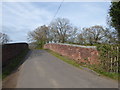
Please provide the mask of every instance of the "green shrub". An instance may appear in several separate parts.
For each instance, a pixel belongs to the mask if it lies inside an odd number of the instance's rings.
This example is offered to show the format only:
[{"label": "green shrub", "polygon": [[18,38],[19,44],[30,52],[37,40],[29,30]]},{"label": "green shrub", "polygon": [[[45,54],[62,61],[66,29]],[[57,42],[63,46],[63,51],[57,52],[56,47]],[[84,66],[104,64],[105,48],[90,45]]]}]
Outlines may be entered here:
[{"label": "green shrub", "polygon": [[104,71],[109,72],[113,72],[117,73],[119,69],[118,70],[118,65],[120,61],[119,56],[120,58],[119,54],[120,55],[119,51],[120,47],[119,45],[114,45],[105,44],[101,45],[97,45],[97,49],[99,52],[100,61],[101,67]]}]

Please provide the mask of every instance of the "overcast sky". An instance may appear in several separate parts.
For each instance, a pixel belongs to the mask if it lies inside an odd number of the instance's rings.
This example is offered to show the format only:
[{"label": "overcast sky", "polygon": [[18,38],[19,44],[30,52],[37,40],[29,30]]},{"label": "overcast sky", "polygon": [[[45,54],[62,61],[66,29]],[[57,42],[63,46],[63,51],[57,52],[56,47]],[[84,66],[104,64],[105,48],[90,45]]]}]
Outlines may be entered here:
[{"label": "overcast sky", "polygon": [[[5,2],[3,3],[2,4],[2,31],[7,34],[8,34],[12,41],[15,42],[26,42],[27,40],[27,34],[28,32],[33,30],[37,27],[46,24],[44,25],[49,25],[59,6],[60,4],[60,2],[55,2],[57,3],[51,2],[18,2]],[[85,27],[89,27],[95,25],[101,25],[106,26],[106,19],[108,12],[110,4],[110,2],[74,2],[76,3],[70,2],[64,2],[57,15],[56,18],[59,17],[64,18],[68,18],[73,25],[81,28]]]}]

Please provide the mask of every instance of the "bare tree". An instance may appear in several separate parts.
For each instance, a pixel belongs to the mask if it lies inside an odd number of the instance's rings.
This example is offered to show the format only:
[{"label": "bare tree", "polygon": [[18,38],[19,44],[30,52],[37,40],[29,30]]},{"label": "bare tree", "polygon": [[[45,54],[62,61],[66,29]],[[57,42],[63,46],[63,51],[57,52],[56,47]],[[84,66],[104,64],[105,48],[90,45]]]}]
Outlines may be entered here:
[{"label": "bare tree", "polygon": [[86,39],[84,37],[84,33],[81,33],[77,35],[77,43],[82,44],[80,45],[86,44]]},{"label": "bare tree", "polygon": [[113,30],[110,28],[106,28],[104,34],[105,35],[102,42],[104,43],[115,44],[118,42],[117,31],[113,29]]},{"label": "bare tree", "polygon": [[69,35],[67,36],[69,36],[67,40],[65,41],[68,43],[77,43],[77,34],[79,33],[76,33],[80,31],[79,30],[77,27],[72,27],[71,29],[71,33],[69,33]]},{"label": "bare tree", "polygon": [[51,35],[54,37],[52,38],[54,42],[58,42],[63,43],[67,41],[71,35],[72,34],[75,32],[75,28],[73,28],[68,19],[64,18],[59,18],[55,19],[52,23],[51,21],[49,28],[50,26]]},{"label": "bare tree", "polygon": [[88,34],[89,37],[88,38],[90,42],[90,44],[99,43],[100,43],[102,39],[104,36],[105,29],[101,26],[95,25],[97,26],[93,26],[89,28],[86,28],[86,30],[89,35]]},{"label": "bare tree", "polygon": [[36,44],[41,46],[41,47],[50,40],[49,39],[48,33],[49,35],[48,27],[44,25],[42,26],[41,26],[37,28],[33,31],[28,33],[28,40],[29,42],[33,42],[36,43]]},{"label": "bare tree", "polygon": [[105,43],[112,43],[113,40],[114,42],[116,38],[114,37],[116,36],[115,32],[111,32],[108,28],[104,28],[101,26],[95,25],[97,26],[93,26],[89,28],[83,28],[82,32],[78,35],[78,41],[82,44],[89,44],[93,45],[91,44]]},{"label": "bare tree", "polygon": [[[96,26],[93,26],[89,28],[83,28],[83,30],[81,31],[80,35],[78,35],[78,39],[81,39],[79,40],[82,44],[91,44],[92,45],[92,44],[101,43],[101,41],[105,35],[104,35],[105,29],[101,26],[96,25]],[[81,41],[80,41],[81,40]]]},{"label": "bare tree", "polygon": [[9,42],[10,41],[11,41],[8,35],[4,33],[1,33],[0,31],[0,44],[5,44]]}]

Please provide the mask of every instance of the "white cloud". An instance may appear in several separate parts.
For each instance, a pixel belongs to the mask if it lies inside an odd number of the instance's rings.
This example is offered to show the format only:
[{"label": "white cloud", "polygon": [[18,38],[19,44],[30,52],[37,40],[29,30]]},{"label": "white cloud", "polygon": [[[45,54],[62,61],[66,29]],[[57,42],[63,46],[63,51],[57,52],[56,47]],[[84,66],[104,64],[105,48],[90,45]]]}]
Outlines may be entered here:
[{"label": "white cloud", "polygon": [[[73,3],[73,5],[69,6],[68,7],[69,3],[67,6],[67,3],[64,3],[63,6],[58,14],[58,17],[62,16],[63,17],[70,19],[70,20],[74,25],[82,27],[88,27],[94,25],[104,25],[105,27],[106,23],[106,18],[108,11],[110,3],[102,3],[104,2],[98,3],[95,2],[91,3],[92,2],[88,3],[84,2],[82,3]],[[69,9],[69,7],[72,7],[72,9]],[[65,12],[66,11],[68,12]]]},{"label": "white cloud", "polygon": [[[8,27],[6,28],[3,27],[3,30],[5,31],[2,31],[7,33],[7,31],[9,31],[9,34],[12,40],[15,41],[16,41],[16,38],[13,38],[16,37],[20,37],[25,39],[27,37],[21,37],[22,36],[26,36],[27,32],[34,29],[39,26],[44,24],[48,24],[50,22],[52,15],[53,17],[52,13],[47,10],[43,8],[37,8],[33,5],[30,3],[3,3],[3,26]],[[13,37],[13,35],[15,32],[15,36]],[[16,32],[21,32],[20,34]],[[12,33],[10,33],[11,30]]]},{"label": "white cloud", "polygon": [[[27,37],[27,32],[28,32],[35,29],[37,27],[44,24],[49,24],[53,17],[60,3],[36,3],[24,2],[24,3],[19,2],[15,3],[16,2],[6,2],[8,3],[3,3],[3,13],[2,11],[3,17],[3,28],[4,32],[5,32],[10,36],[13,41],[21,41],[21,40],[25,41]],[[105,6],[109,4],[108,3],[104,4],[100,3],[63,3],[63,4],[60,10],[57,15],[57,17],[61,17],[68,18],[72,24],[73,23],[75,26],[82,27],[87,27],[93,25],[105,25],[105,23],[108,6]]]}]

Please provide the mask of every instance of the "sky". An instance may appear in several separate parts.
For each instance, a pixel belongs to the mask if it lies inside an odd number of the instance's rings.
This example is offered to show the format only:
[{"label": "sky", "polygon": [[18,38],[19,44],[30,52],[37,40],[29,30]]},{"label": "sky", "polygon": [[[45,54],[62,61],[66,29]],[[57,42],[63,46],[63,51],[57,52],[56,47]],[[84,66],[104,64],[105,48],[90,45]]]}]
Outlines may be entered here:
[{"label": "sky", "polygon": [[[27,35],[29,31],[32,31],[39,26],[44,25],[49,25],[53,18],[60,4],[60,2],[3,2],[2,5],[2,32],[6,33],[10,38],[12,41],[13,42],[27,42]],[[55,18],[54,19],[58,17],[62,18],[66,18],[70,20],[70,23],[79,28],[88,27],[92,26],[97,25],[107,26],[106,22],[106,18],[109,10],[110,4],[110,2],[63,2],[63,3]]]}]

